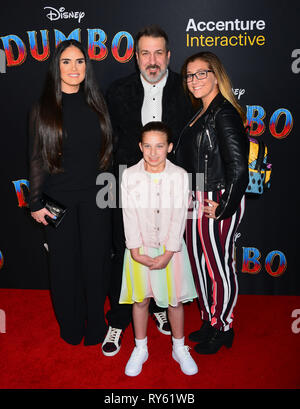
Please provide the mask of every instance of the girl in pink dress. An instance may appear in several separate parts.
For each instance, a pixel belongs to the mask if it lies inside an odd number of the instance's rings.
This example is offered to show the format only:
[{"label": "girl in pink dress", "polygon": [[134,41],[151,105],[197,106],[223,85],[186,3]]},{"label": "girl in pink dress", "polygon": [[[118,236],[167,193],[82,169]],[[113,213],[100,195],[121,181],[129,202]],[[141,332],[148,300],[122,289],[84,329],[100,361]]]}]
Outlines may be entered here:
[{"label": "girl in pink dress", "polygon": [[147,336],[148,310],[150,298],[153,297],[159,307],[168,308],[168,316],[171,327],[173,347],[172,356],[180,365],[181,369],[185,374],[190,375],[197,373],[198,368],[189,352],[189,347],[184,345],[184,315],[183,302],[191,301],[197,297],[187,250],[183,238],[186,222],[188,202],[188,176],[186,171],[167,160],[167,154],[173,149],[168,128],[160,122],[151,122],[144,126],[139,146],[143,154],[143,158],[140,162],[124,171],[121,184],[123,213],[126,242],[120,303],[128,303],[133,304],[133,319],[135,335],[135,346],[124,372],[129,376],[136,376],[141,372],[143,363],[148,359]]}]

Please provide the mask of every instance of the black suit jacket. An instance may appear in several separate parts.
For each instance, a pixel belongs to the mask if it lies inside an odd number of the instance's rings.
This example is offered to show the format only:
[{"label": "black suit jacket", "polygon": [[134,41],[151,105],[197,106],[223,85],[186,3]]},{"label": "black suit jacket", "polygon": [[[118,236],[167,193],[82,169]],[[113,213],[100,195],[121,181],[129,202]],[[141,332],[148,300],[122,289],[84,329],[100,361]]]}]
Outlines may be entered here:
[{"label": "black suit jacket", "polygon": [[[120,164],[131,166],[135,164],[141,159],[142,155],[138,145],[140,132],[142,127],[141,116],[141,112],[144,96],[144,91],[139,72],[135,73],[123,78],[117,80],[109,87],[106,97],[108,107],[112,123],[114,138],[114,157],[115,171]],[[180,75],[169,70],[167,81],[163,90],[162,107],[162,121],[170,127],[172,132],[174,147],[181,131],[192,116],[193,112],[191,102],[184,92]]]}]

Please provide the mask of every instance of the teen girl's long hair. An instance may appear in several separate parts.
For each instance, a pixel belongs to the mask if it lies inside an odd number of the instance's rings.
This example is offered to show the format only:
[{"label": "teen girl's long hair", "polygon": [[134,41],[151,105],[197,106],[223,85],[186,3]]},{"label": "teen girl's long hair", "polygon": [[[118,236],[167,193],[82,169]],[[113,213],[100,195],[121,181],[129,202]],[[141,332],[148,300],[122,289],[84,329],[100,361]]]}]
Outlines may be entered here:
[{"label": "teen girl's long hair", "polygon": [[99,170],[105,170],[110,166],[112,150],[112,132],[110,120],[106,104],[104,99],[97,86],[94,76],[91,62],[86,51],[80,42],[72,39],[61,42],[56,49],[49,67],[43,91],[36,108],[35,117],[36,118],[35,129],[38,135],[40,148],[46,170],[51,173],[59,173],[63,171],[61,163],[62,151],[63,130],[62,115],[62,98],[60,68],[60,59],[61,55],[65,49],[71,46],[75,46],[81,51],[85,58],[86,68],[85,79],[80,85],[84,92],[87,104],[97,113],[100,123],[101,135],[99,131],[99,138],[101,137],[101,148],[99,160]]},{"label": "teen girl's long hair", "polygon": [[199,107],[201,102],[192,95],[188,90],[186,82],[187,68],[188,64],[197,60],[201,60],[207,62],[209,69],[212,70],[216,77],[217,78],[219,90],[224,97],[235,107],[242,119],[245,127],[247,123],[247,119],[246,114],[242,107],[238,103],[233,93],[232,89],[232,85],[229,77],[223,65],[219,59],[214,53],[210,52],[199,52],[187,58],[182,68],[181,72],[183,80],[183,86],[185,90],[189,94],[194,107]]}]

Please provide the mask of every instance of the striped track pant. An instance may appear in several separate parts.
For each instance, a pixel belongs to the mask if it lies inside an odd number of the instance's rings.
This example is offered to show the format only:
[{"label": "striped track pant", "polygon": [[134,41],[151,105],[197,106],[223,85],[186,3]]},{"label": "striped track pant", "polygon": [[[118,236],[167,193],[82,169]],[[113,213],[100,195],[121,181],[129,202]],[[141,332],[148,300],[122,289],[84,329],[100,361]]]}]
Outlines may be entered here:
[{"label": "striped track pant", "polygon": [[226,219],[219,221],[206,217],[203,213],[203,207],[208,205],[203,199],[209,199],[218,202],[222,192],[198,192],[193,192],[193,199],[190,204],[189,215],[187,222],[186,233],[186,242],[192,267],[196,288],[198,293],[198,297],[202,320],[208,321],[216,328],[225,331],[232,327],[233,315],[233,310],[236,304],[238,293],[238,284],[236,272],[234,237],[239,224],[243,216],[245,207],[245,198],[243,197],[239,206],[234,215]]}]

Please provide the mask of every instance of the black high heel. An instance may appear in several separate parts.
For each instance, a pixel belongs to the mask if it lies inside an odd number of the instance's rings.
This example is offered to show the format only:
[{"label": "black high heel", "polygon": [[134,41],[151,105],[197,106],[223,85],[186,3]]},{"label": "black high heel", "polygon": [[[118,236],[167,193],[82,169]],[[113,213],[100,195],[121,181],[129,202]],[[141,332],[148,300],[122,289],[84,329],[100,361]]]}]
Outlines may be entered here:
[{"label": "black high heel", "polygon": [[207,340],[211,331],[213,328],[210,323],[209,321],[203,321],[202,325],[200,329],[193,332],[189,334],[189,340],[193,342],[201,343]]},{"label": "black high heel", "polygon": [[226,346],[227,348],[231,348],[233,343],[234,337],[234,333],[233,328],[232,328],[227,331],[221,331],[217,329],[213,328],[207,340],[196,345],[195,347],[195,351],[200,354],[214,354],[219,351],[219,350],[222,346]]}]

